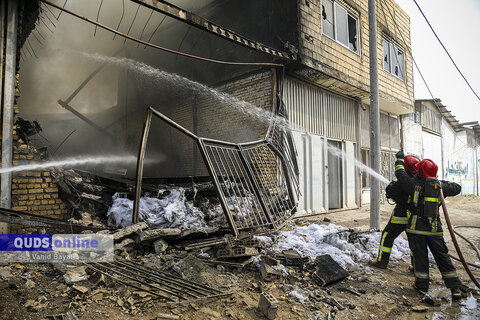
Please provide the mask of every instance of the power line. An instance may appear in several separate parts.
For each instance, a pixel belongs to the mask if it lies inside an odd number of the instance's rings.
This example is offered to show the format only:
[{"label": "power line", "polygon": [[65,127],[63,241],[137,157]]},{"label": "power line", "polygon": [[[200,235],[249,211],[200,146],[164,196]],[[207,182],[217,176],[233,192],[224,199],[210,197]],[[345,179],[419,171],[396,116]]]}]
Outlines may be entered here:
[{"label": "power line", "polygon": [[462,77],[468,86],[480,102],[480,98],[479,96],[472,87],[453,59],[448,51],[438,36],[427,18],[418,4],[416,0],[413,0],[422,15],[430,28],[435,36],[450,59],[459,73]]}]

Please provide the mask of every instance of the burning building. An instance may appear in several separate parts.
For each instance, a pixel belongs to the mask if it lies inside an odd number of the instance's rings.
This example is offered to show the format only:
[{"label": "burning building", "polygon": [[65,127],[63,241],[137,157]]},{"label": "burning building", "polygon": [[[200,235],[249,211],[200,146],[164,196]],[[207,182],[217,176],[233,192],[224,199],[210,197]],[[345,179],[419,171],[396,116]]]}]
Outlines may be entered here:
[{"label": "burning building", "polygon": [[[9,12],[12,1],[4,2],[4,19],[17,23],[18,38],[14,63],[19,73],[19,115],[25,119],[38,121],[43,129],[41,135],[34,135],[29,139],[38,151],[47,145],[52,157],[72,157],[116,155],[137,157],[144,132],[146,109],[152,107],[161,117],[153,117],[144,146],[144,167],[140,172],[135,161],[103,165],[99,163],[87,170],[118,179],[132,179],[143,173],[143,182],[213,181],[232,227],[240,229],[261,225],[278,226],[293,214],[308,215],[339,209],[359,207],[366,202],[369,185],[367,175],[350,160],[357,158],[368,164],[369,155],[368,84],[369,74],[367,0],[268,1],[178,1],[173,4],[163,1],[123,1],[79,2],[59,1],[21,1],[16,11]],[[383,175],[390,179],[391,156],[401,147],[399,115],[413,112],[413,86],[409,18],[394,1],[382,0],[378,2],[378,48],[383,54],[379,61],[381,128]],[[38,183],[41,188],[28,188],[28,184],[13,180],[12,191],[3,204],[27,212],[44,213],[34,202],[51,199],[35,198],[48,192],[57,194],[56,185],[40,174],[32,184]],[[238,211],[241,206],[260,212],[241,223],[238,212],[232,214],[228,199],[234,197]],[[64,215],[68,206],[59,199],[58,208]],[[5,81],[17,72],[5,68]],[[34,198],[30,200],[31,189],[39,189]],[[14,165],[29,160],[27,154]],[[4,41],[12,37],[4,33]],[[292,127],[285,126],[287,118]],[[244,200],[247,195],[255,200]]]}]

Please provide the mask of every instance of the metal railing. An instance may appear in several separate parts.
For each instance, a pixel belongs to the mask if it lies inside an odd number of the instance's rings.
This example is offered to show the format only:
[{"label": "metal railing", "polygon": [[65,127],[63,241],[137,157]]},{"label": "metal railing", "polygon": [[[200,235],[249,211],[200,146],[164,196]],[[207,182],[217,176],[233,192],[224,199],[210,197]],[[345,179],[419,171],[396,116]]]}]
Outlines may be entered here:
[{"label": "metal railing", "polygon": [[279,80],[274,77],[274,100],[271,120],[265,139],[246,143],[234,143],[199,137],[153,108],[148,108],[138,158],[135,197],[132,222],[138,222],[144,156],[150,127],[153,115],[157,117],[169,125],[197,142],[197,145],[212,179],[219,197],[220,203],[232,232],[237,236],[240,230],[253,229],[257,232],[281,228],[295,212],[297,207],[299,191],[298,182],[298,166],[296,160],[296,152],[291,133],[286,120],[286,108],[277,89],[282,87],[276,85]]}]

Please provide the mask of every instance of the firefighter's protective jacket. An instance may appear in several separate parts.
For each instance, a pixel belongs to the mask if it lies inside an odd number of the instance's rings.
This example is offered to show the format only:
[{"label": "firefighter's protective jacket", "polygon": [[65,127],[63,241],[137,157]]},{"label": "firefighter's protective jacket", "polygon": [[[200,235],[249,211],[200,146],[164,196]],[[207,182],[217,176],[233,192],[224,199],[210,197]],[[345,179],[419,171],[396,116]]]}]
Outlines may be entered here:
[{"label": "firefighter's protective jacket", "polygon": [[394,200],[396,205],[394,209],[393,214],[391,218],[390,223],[397,224],[402,224],[406,225],[408,220],[409,215],[408,204],[411,198],[408,193],[405,192],[398,181],[393,181],[387,186],[388,192],[393,200]]},{"label": "firefighter's protective jacket", "polygon": [[[437,218],[430,218],[422,217],[422,212],[419,212],[419,208],[413,205],[413,201],[408,206],[407,210],[409,211],[410,215],[407,225],[406,233],[431,236],[443,236],[443,231],[439,215]],[[401,187],[411,198],[413,200],[415,193],[415,188],[418,184],[418,179],[423,179],[421,178],[414,179],[405,172],[403,159],[398,159],[395,163],[395,173],[398,183]],[[442,190],[443,190],[444,197],[458,195],[461,191],[461,186],[457,183],[440,180]],[[440,201],[438,199],[438,205],[440,205]]]}]

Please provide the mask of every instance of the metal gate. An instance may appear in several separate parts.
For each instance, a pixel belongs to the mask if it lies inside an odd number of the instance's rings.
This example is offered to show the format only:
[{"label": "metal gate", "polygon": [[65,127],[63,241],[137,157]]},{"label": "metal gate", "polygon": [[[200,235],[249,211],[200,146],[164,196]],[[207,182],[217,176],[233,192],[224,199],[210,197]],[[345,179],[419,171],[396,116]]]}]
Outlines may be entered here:
[{"label": "metal gate", "polygon": [[238,235],[240,230],[256,228],[255,232],[261,232],[269,228],[280,229],[296,211],[299,193],[298,180],[298,167],[296,161],[296,153],[291,133],[286,120],[286,110],[279,93],[277,93],[272,112],[272,116],[267,134],[263,140],[239,144],[199,137],[151,107],[147,111],[142,140],[139,151],[137,166],[136,190],[133,217],[133,223],[138,222],[138,216],[144,155],[152,117],[155,116],[192,139],[196,142],[217,191],[221,205],[230,226],[234,234]]}]

